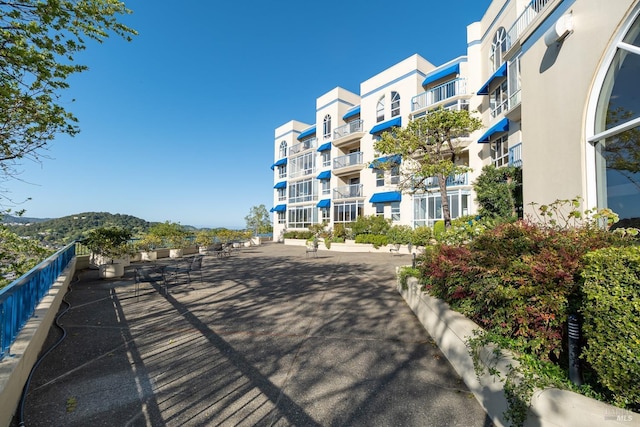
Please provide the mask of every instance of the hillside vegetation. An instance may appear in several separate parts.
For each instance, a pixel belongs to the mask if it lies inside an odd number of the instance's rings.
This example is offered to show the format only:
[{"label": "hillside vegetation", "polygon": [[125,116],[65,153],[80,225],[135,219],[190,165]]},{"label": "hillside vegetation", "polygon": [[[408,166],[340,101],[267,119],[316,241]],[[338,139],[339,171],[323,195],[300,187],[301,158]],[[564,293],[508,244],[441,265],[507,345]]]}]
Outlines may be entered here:
[{"label": "hillside vegetation", "polygon": [[[20,224],[14,223],[5,225],[11,231],[22,237],[27,237],[38,241],[43,245],[49,247],[60,247],[77,240],[83,239],[88,231],[95,228],[105,226],[118,226],[131,230],[133,235],[137,236],[146,232],[153,223],[130,215],[120,214],[113,214],[105,212],[87,212],[43,221]],[[5,222],[12,221],[7,218]]]}]

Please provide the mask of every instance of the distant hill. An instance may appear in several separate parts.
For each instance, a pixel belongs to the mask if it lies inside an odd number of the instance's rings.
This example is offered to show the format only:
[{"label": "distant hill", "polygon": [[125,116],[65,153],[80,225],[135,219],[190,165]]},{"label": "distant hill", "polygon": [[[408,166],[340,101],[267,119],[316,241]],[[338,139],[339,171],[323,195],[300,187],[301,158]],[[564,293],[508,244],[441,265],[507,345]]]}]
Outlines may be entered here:
[{"label": "distant hill", "polygon": [[[134,236],[145,233],[153,223],[130,215],[114,214],[103,212],[86,212],[53,219],[17,218],[21,220],[30,220],[22,222],[12,221],[17,217],[5,216],[3,221],[8,228],[20,236],[36,239],[46,246],[59,247],[77,240],[83,239],[88,231],[94,228],[105,226],[119,226],[131,230]],[[6,217],[10,217],[8,222]]]},{"label": "distant hill", "polygon": [[14,216],[5,214],[1,222],[7,224],[21,224],[38,222],[42,222],[47,221],[52,219],[50,218],[34,218],[30,217]]}]

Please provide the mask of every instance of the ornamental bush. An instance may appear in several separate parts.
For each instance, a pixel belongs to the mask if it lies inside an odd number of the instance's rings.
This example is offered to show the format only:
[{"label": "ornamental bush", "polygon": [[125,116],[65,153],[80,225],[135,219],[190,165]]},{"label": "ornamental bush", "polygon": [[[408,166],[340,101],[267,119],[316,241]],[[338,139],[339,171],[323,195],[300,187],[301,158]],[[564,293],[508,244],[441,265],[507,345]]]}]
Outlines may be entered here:
[{"label": "ornamental bush", "polygon": [[640,409],[640,331],[640,247],[615,247],[595,251],[585,256],[585,267],[581,274],[583,280],[581,312],[583,319],[583,337],[587,341],[582,355],[597,376],[599,383],[606,387],[615,403],[636,410]]},{"label": "ornamental bush", "polygon": [[355,237],[355,243],[365,243],[372,244],[377,250],[380,246],[384,246],[388,244],[388,238],[386,235],[370,234],[360,234]]}]

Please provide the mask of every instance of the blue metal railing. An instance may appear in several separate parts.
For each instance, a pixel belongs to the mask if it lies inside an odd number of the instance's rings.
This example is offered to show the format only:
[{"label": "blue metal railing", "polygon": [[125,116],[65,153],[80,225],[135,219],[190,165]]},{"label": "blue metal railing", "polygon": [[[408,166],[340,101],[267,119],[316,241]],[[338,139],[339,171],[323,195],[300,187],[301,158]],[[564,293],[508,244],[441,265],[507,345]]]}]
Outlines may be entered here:
[{"label": "blue metal railing", "polygon": [[54,254],[39,264],[4,288],[0,290],[0,360],[2,360],[22,328],[33,314],[37,305],[48,292],[57,279],[75,255],[76,244],[74,242]]}]

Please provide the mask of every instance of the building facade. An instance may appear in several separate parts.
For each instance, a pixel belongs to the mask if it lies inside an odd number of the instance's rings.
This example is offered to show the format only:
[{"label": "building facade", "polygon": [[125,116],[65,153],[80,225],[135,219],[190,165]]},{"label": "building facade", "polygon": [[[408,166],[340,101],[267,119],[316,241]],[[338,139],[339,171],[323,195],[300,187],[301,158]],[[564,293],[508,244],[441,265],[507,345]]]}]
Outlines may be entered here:
[{"label": "building facade", "polygon": [[[437,107],[469,110],[482,119],[484,127],[463,141],[464,150],[461,161],[473,170],[467,174],[448,177],[448,195],[453,218],[477,212],[472,183],[486,164],[522,167],[525,214],[534,214],[535,205],[580,197],[587,208],[612,208],[626,225],[639,225],[640,217],[640,71],[640,0],[493,0],[481,20],[467,26],[467,54],[436,66],[416,54],[361,83],[359,95],[338,87],[316,99],[316,122],[309,124],[291,121],[274,130],[274,238],[279,238],[285,230],[305,228],[315,223],[348,223],[363,215],[382,215],[396,224],[431,225],[442,217],[437,183],[422,194],[401,194],[397,186],[403,162],[394,156],[381,158],[374,152],[374,142],[382,132],[415,120]],[[392,168],[375,169],[375,161],[395,162]]]}]

